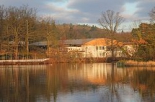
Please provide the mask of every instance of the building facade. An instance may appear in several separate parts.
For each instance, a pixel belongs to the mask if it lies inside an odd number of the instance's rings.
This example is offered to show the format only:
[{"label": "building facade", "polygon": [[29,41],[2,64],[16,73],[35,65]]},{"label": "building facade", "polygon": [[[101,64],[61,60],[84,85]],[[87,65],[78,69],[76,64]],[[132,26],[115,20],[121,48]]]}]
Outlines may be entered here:
[{"label": "building facade", "polygon": [[[60,42],[63,42],[63,47],[59,47],[59,50],[58,51],[62,53],[72,53],[78,57],[80,54],[80,57],[91,58],[89,57],[94,58],[99,58],[112,57],[112,53],[111,49],[113,46],[114,50],[114,56],[117,57],[124,57],[128,55],[126,53],[128,53],[130,50],[130,55],[132,56],[133,53],[131,53],[131,48],[133,52],[133,50],[132,45],[123,45],[123,43],[121,42],[119,42],[115,40],[112,41],[111,39],[101,38],[96,38],[92,39],[81,39],[65,40]],[[30,45],[33,45],[38,46],[42,46],[46,47],[47,45],[46,41],[42,42],[37,42]],[[125,53],[123,52],[125,51],[127,52]]]},{"label": "building facade", "polygon": [[[85,42],[83,39],[83,43],[79,44],[78,43],[76,47],[76,43],[75,45],[74,41],[71,41],[74,46],[65,47],[69,50],[67,50],[68,52],[75,51],[78,53],[81,53],[83,57],[89,58],[90,57],[97,58],[110,57],[112,56],[110,46],[111,48],[111,41],[110,39],[100,38],[96,38],[98,39],[94,39],[88,40],[88,38]],[[122,43],[115,41],[113,41],[113,46],[115,46],[114,53],[115,57],[122,57],[125,56],[121,53],[123,53],[121,49],[120,50],[121,44]],[[75,42],[79,42],[77,39]],[[70,45],[68,44],[66,43],[66,45]]]}]

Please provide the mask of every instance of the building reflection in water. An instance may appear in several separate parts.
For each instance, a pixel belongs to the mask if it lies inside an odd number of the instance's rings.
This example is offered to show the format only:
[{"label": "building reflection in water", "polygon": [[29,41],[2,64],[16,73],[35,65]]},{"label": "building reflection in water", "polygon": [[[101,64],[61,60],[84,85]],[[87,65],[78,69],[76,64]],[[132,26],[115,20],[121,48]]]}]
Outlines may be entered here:
[{"label": "building reflection in water", "polygon": [[74,102],[72,101],[81,102],[98,102],[102,101],[107,102],[142,102],[140,101],[147,102],[152,102],[152,100],[155,100],[155,72],[153,68],[116,68],[115,64],[107,63],[95,63],[79,64],[75,63],[73,64],[65,63],[60,64],[46,65],[14,65],[0,66],[0,102],[41,102],[39,101],[48,102]]}]

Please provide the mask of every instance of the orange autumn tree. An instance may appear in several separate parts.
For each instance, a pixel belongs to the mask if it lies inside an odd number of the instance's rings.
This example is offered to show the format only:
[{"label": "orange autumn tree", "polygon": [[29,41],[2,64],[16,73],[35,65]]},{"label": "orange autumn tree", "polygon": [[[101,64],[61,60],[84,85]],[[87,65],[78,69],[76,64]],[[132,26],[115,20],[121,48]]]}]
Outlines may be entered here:
[{"label": "orange autumn tree", "polygon": [[134,28],[132,31],[133,40],[132,40],[136,46],[137,48],[137,52],[135,54],[134,58],[137,60],[141,60],[146,61],[151,60],[155,60],[155,32],[154,27],[155,29],[155,24],[153,24],[141,23],[138,28]]}]

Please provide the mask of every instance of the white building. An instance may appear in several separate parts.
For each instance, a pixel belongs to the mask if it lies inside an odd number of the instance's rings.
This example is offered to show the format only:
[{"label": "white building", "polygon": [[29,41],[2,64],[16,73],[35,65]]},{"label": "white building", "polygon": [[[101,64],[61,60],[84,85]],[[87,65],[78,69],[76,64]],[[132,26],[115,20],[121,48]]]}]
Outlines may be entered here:
[{"label": "white building", "polygon": [[[93,57],[98,58],[107,57],[111,57],[111,52],[110,48],[111,44],[110,45],[111,41],[110,39],[101,38],[97,38],[95,39],[89,39],[83,40],[85,39],[81,40],[84,41],[80,44],[81,41],[79,40],[67,40],[65,44],[68,45],[69,45],[71,46],[65,47],[69,50],[67,50],[68,52],[75,51],[80,53],[84,56],[82,57]],[[119,41],[118,43],[115,39],[115,41],[113,41],[113,45],[116,47],[114,53],[116,58],[117,57],[122,57],[123,53],[122,55],[122,49],[121,51],[119,47],[122,45]],[[70,44],[69,43],[69,42],[73,42]]]}]

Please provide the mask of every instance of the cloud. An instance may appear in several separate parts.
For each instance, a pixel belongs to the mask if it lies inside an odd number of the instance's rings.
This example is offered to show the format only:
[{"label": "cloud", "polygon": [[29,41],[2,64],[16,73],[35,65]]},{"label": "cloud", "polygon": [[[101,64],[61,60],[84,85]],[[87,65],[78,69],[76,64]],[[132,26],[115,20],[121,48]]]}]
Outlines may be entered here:
[{"label": "cloud", "polygon": [[2,5],[7,6],[16,6],[18,7],[23,5],[27,5],[32,8],[36,8],[38,12],[39,15],[47,16],[51,16],[55,19],[60,23],[75,23],[98,24],[97,20],[101,17],[101,13],[106,11],[107,10],[113,10],[116,12],[120,12],[122,16],[126,19],[127,22],[137,19],[149,19],[149,13],[154,6],[155,2],[155,0],[0,0]]},{"label": "cloud", "polygon": [[[116,2],[116,0],[111,0],[111,2],[99,0],[73,0],[69,2],[67,7],[71,9],[78,9],[80,13],[80,15],[78,15],[86,18],[88,18],[90,19],[85,22],[86,23],[89,21],[91,23],[97,23],[98,18],[99,19],[102,12],[102,11],[111,10],[119,11],[120,10],[120,6],[118,6],[124,3],[120,2],[122,3]],[[120,1],[122,0],[117,0]],[[84,22],[80,22],[83,23],[84,23]],[[116,5],[113,5],[114,4]]]},{"label": "cloud", "polygon": [[149,19],[149,14],[153,8],[154,7],[155,7],[154,3],[155,5],[155,0],[147,0],[149,1],[145,0],[142,2],[143,1],[139,2],[138,6],[139,10],[140,11],[135,12],[139,15],[137,16],[140,17],[142,19]]},{"label": "cloud", "polygon": [[123,0],[118,0],[116,3],[116,0],[111,0],[110,2],[103,0],[73,0],[67,5],[71,8],[75,8],[80,9],[85,11],[90,12],[90,10],[100,11],[101,10],[104,8],[107,9],[111,9],[115,8],[116,10],[115,6],[116,8],[117,6],[122,4],[119,4],[124,2],[120,2],[120,3],[118,2]]}]

